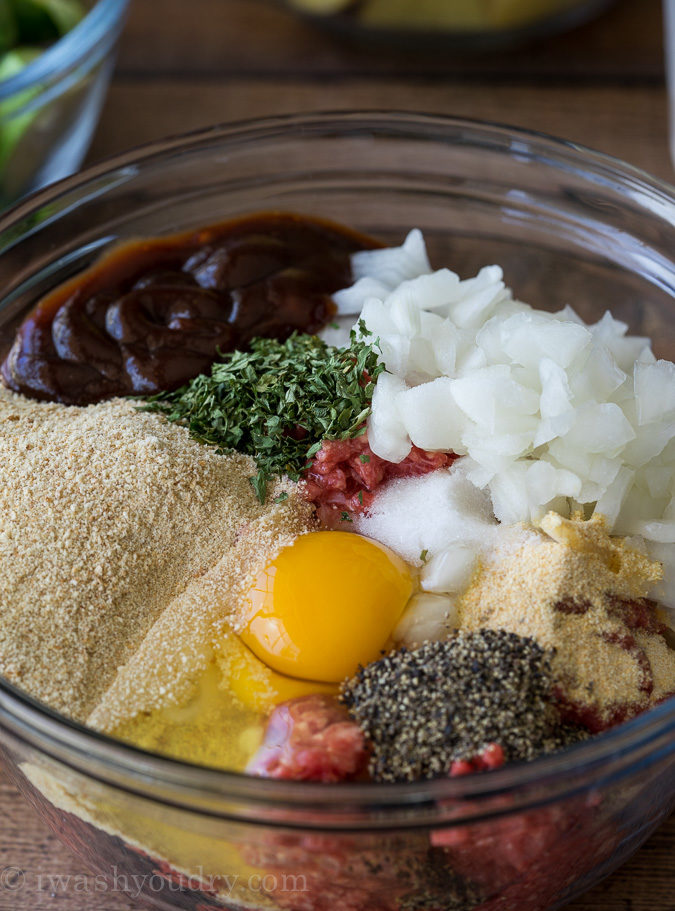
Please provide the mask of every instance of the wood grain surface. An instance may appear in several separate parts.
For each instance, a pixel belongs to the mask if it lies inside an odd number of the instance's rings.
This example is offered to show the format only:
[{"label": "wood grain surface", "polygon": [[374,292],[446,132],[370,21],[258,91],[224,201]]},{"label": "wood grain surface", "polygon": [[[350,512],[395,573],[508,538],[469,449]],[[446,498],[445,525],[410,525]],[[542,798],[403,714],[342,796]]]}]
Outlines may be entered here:
[{"label": "wood grain surface", "polygon": [[[657,0],[624,0],[595,23],[521,51],[473,57],[347,44],[298,21],[271,0],[134,0],[121,46],[118,67],[88,160],[94,161],[150,140],[219,122],[286,112],[352,108],[407,109],[464,115],[502,121],[554,133],[623,158],[670,181],[674,176],[668,153],[667,101],[662,50],[661,5]],[[96,891],[94,877],[63,848],[8,783],[0,778],[0,911],[137,911],[138,905],[119,893]],[[619,872],[569,907],[571,911],[675,911],[675,819],[671,819]]]}]

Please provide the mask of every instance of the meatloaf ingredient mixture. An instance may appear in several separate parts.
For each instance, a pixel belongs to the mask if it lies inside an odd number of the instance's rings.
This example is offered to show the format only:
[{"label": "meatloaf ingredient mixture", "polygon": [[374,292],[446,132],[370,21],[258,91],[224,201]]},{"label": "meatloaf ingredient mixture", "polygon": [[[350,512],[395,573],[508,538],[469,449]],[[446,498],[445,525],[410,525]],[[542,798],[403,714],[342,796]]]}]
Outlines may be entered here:
[{"label": "meatloaf ingredient mixture", "polygon": [[[647,341],[608,315],[588,326],[569,308],[552,315],[515,299],[496,265],[465,281],[448,269],[432,271],[421,232],[412,231],[401,248],[386,249],[343,228],[300,216],[267,215],[123,247],[39,303],[20,328],[1,374],[13,390],[0,393],[0,673],[52,707],[133,745],[194,763],[280,779],[320,782],[406,782],[481,773],[567,747],[675,695],[675,659],[665,622],[675,604],[675,365],[655,358]],[[95,823],[175,886],[189,907],[260,904],[312,911],[381,911],[547,907],[589,866],[606,862],[617,844],[615,815],[638,795],[624,792],[615,808],[595,794],[525,813],[500,789],[486,823],[464,823],[465,801],[428,800],[429,825],[391,833],[362,831],[362,812],[348,800],[343,819],[361,830],[326,836],[319,804],[310,831],[294,832],[290,803],[272,828],[223,836],[176,830],[164,817],[110,809],[91,784],[51,783],[52,772],[29,767],[25,773],[54,803]],[[223,856],[228,870],[301,871],[309,889],[222,892]],[[144,401],[103,400],[133,391]]]},{"label": "meatloaf ingredient mixture", "polygon": [[[0,403],[3,539],[9,570],[1,580],[0,672],[49,704],[108,733],[187,759],[239,768],[280,776],[332,780],[361,774],[365,743],[372,752],[369,774],[387,781],[491,768],[505,760],[530,759],[576,737],[568,722],[595,732],[633,716],[675,692],[675,660],[652,592],[663,576],[659,553],[672,537],[674,365],[654,359],[647,339],[633,338],[609,315],[589,327],[570,309],[548,314],[515,300],[496,265],[465,281],[448,269],[432,271],[421,232],[412,231],[401,248],[388,249],[337,225],[287,214],[251,216],[184,235],[129,243],[42,300],[23,322],[3,367],[4,381],[34,399],[4,390]],[[100,401],[128,391],[146,396],[141,402]],[[629,541],[610,536],[620,528],[640,536]],[[450,712],[438,733],[440,704]],[[331,332],[334,346],[312,333]],[[335,312],[338,328],[324,327]]]}]

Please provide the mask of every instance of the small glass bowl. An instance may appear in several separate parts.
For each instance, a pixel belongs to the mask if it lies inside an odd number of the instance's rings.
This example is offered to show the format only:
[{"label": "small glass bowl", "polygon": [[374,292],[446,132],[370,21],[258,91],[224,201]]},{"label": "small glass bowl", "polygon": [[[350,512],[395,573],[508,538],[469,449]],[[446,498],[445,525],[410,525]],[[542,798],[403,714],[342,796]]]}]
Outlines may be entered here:
[{"label": "small glass bowl", "polygon": [[0,210],[26,193],[71,174],[81,165],[97,123],[113,68],[115,47],[122,29],[129,0],[90,0],[91,10],[79,24],[13,77],[0,82]]},{"label": "small glass bowl", "polygon": [[612,4],[614,0],[489,0],[375,0],[354,0],[342,3],[318,0],[280,0],[287,6],[319,25],[364,43],[389,43],[404,49],[419,47],[452,50],[458,52],[481,52],[517,46],[575,27],[593,18]]},{"label": "small glass bowl", "polygon": [[[0,679],[0,754],[9,775],[56,833],[115,889],[160,910],[281,909],[288,911],[538,911],[559,908],[612,871],[633,853],[675,806],[675,698],[606,734],[551,757],[467,777],[402,785],[355,784],[329,785],[256,779],[159,757],[92,732],[43,707]],[[43,292],[80,270],[119,239],[186,230],[262,209],[296,211],[333,218],[394,244],[414,225],[424,230],[433,260],[468,276],[486,263],[499,262],[517,297],[554,311],[569,302],[589,321],[609,308],[635,332],[650,335],[659,356],[675,355],[675,190],[629,166],[577,146],[532,133],[477,122],[411,114],[354,113],[281,118],[217,128],[155,144],[104,163],[30,197],[0,219],[0,357],[7,348],[18,320]]]}]

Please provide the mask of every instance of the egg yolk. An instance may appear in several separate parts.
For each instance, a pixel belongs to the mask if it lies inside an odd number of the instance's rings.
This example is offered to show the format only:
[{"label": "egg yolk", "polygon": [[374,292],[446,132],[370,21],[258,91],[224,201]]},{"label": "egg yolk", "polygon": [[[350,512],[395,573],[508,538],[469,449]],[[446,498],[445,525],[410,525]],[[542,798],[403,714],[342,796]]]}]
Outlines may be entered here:
[{"label": "egg yolk", "polygon": [[222,684],[244,707],[259,713],[269,713],[277,704],[299,697],[315,693],[337,694],[338,689],[336,685],[287,677],[274,671],[264,663],[245,646],[238,637],[232,636],[223,640],[217,659],[222,675]]},{"label": "egg yolk", "polygon": [[300,536],[261,572],[245,599],[245,627],[241,638],[261,660],[280,673],[305,680],[339,682],[354,673],[360,664],[364,665],[378,658],[412,594],[413,582],[409,568],[397,555],[377,542],[350,532],[324,531]]}]

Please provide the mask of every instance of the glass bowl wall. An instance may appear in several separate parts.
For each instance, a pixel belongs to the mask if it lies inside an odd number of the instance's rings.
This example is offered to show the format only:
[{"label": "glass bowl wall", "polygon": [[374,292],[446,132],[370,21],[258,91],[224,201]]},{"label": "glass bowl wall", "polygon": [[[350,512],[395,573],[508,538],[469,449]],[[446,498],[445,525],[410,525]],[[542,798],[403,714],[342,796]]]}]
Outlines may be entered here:
[{"label": "glass bowl wall", "polygon": [[90,12],[77,26],[12,78],[0,82],[0,210],[24,194],[73,173],[81,164],[88,148],[99,117],[114,64],[115,49],[123,24],[129,0],[89,0]]},{"label": "glass bowl wall", "polygon": [[[99,736],[58,717],[0,681],[0,744],[8,773],[59,836],[117,888],[160,909],[275,908],[291,911],[399,911],[542,911],[559,907],[611,871],[632,853],[675,805],[675,704],[673,700],[610,733],[551,758],[467,778],[402,786],[305,784],[258,780],[162,759]],[[18,320],[43,292],[85,266],[118,239],[180,231],[260,210],[290,210],[332,218],[396,244],[413,225],[425,230],[433,260],[467,276],[486,263],[499,262],[518,297],[553,311],[571,303],[587,320],[598,319],[608,307],[634,331],[650,335],[659,356],[675,356],[675,198],[671,188],[609,158],[546,137],[502,127],[430,116],[359,113],[282,118],[221,128],[159,143],[99,166],[31,197],[0,219],[0,355],[6,351]]]}]

